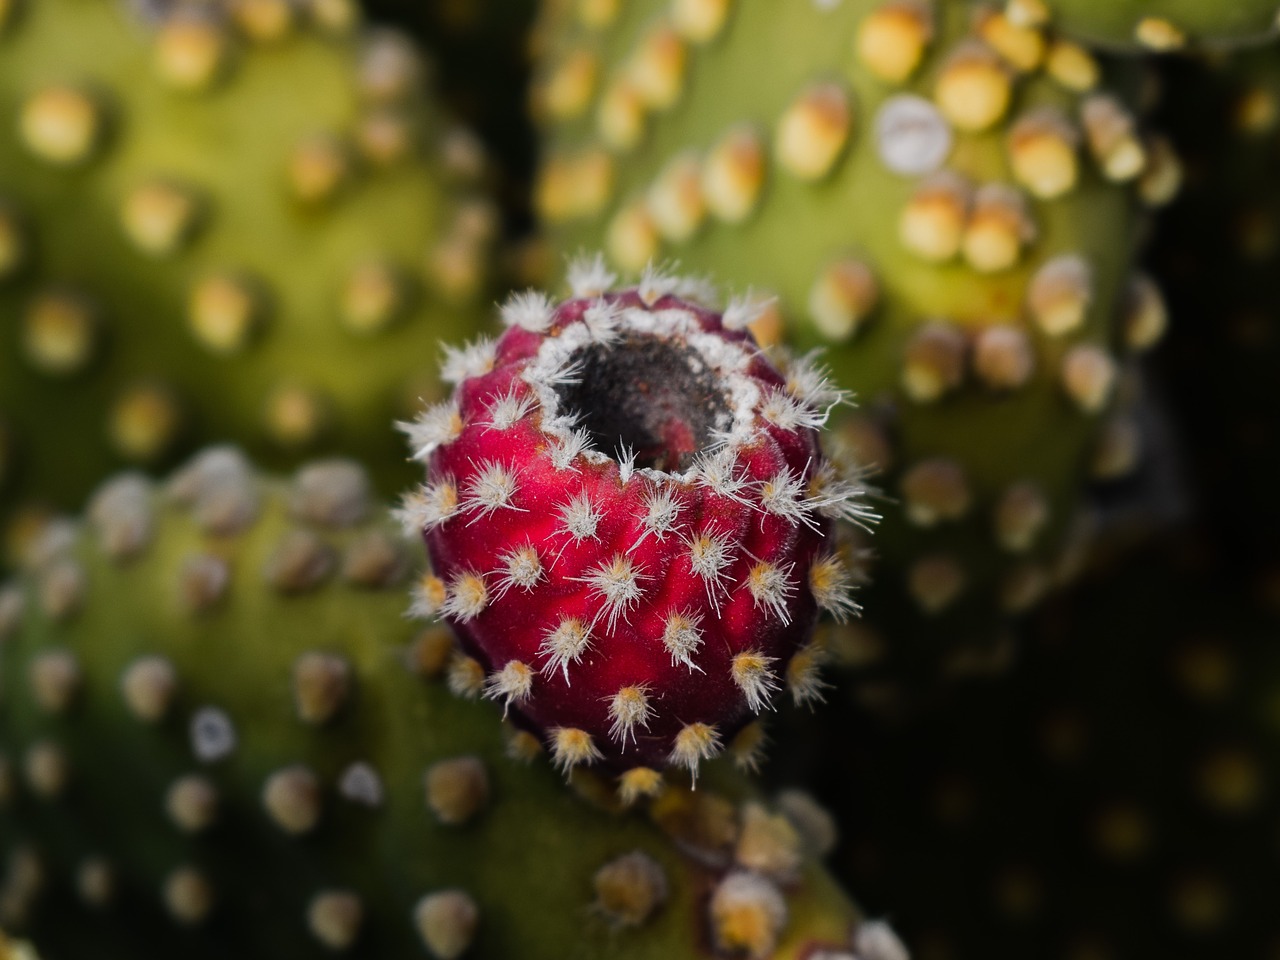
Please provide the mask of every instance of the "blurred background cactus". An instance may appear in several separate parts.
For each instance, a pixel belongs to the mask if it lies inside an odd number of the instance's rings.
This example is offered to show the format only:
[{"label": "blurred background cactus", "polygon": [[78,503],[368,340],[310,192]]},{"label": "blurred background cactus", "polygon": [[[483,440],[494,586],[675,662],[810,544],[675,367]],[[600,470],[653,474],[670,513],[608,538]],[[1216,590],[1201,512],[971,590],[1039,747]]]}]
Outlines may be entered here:
[{"label": "blurred background cactus", "polygon": [[[794,0],[0,0],[0,957],[373,957],[765,957],[850,960],[1272,956],[1280,943],[1274,900],[1280,564],[1278,350],[1280,71],[1275,0]],[[406,620],[460,605],[392,517],[400,497],[423,481],[394,424],[453,437],[448,382],[486,376],[484,337],[501,329],[494,303],[531,284],[547,294],[507,300],[504,320],[542,334],[540,304],[602,292],[616,279],[669,311],[706,300],[833,404],[827,444],[883,522],[834,544],[864,615],[824,624],[784,676],[755,662],[759,683],[825,694],[787,697],[696,782],[669,770],[619,795],[609,764],[564,775],[539,739],[504,715],[498,672],[458,650],[445,624]],[[733,474],[701,481],[734,493]]]}]

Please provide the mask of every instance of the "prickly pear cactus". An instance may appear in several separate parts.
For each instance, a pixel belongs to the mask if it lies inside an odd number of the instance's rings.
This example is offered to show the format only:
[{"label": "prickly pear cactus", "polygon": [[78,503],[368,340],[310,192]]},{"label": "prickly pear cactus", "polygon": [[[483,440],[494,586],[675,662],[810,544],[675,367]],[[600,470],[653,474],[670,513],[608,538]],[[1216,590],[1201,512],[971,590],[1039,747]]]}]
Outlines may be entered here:
[{"label": "prickly pear cactus", "polygon": [[638,271],[652,258],[676,258],[684,268],[777,301],[755,325],[759,337],[788,339],[802,349],[821,347],[837,384],[856,393],[860,408],[842,427],[855,460],[881,467],[885,521],[875,540],[874,584],[865,597],[871,624],[839,639],[849,662],[894,660],[892,675],[985,670],[1003,661],[1003,618],[1026,610],[1076,566],[1083,492],[1095,473],[1112,477],[1133,467],[1132,431],[1112,421],[1123,354],[1144,351],[1160,337],[1166,318],[1155,284],[1129,272],[1145,205],[1165,202],[1177,188],[1180,167],[1163,140],[1145,138],[1136,124],[1135,77],[1104,64],[1083,48],[990,8],[909,0],[850,0],[771,7],[728,0],[677,0],[671,3],[549,5],[542,27],[545,55],[534,99],[549,141],[537,197],[556,244],[564,252],[601,245],[619,268]]},{"label": "prickly pear cactus", "polygon": [[1025,25],[1038,25],[1050,22],[1065,34],[1083,42],[1130,52],[1145,51],[1163,52],[1181,49],[1189,45],[1224,46],[1261,42],[1274,36],[1280,8],[1273,0],[1229,0],[1219,3],[1205,3],[1200,0],[1008,0],[1006,8],[1010,17]]},{"label": "prickly pear cactus", "polygon": [[3,732],[6,871],[0,890],[3,925],[25,924],[50,957],[78,956],[69,910],[43,912],[44,899],[71,890],[109,931],[114,917],[186,956],[322,957],[339,950],[380,957],[655,957],[750,956],[800,959],[822,948],[871,960],[897,955],[869,951],[897,942],[881,924],[863,924],[815,861],[828,828],[809,802],[779,801],[792,820],[757,799],[730,770],[709,768],[694,793],[684,777],[626,811],[600,783],[578,776],[570,790],[530,736],[503,729],[493,708],[449,692],[475,693],[470,664],[440,627],[421,630],[402,617],[420,548],[409,546],[370,499],[368,477],[348,460],[329,460],[303,467],[289,483],[259,476],[234,449],[209,449],[161,487],[131,473],[109,481],[95,494],[82,527],[51,530],[35,574],[3,591]]},{"label": "prickly pear cactus", "polygon": [[359,32],[349,4],[319,0],[302,6],[277,0],[212,5],[156,4],[144,10],[99,0],[34,0],[0,7],[0,437],[0,525],[13,505],[75,509],[93,483],[123,463],[163,463],[201,439],[238,440],[272,463],[296,463],[303,454],[339,450],[368,459],[387,494],[408,482],[390,421],[435,391],[436,341],[471,330],[494,214],[460,182],[473,180],[485,161],[473,137],[448,129],[428,103],[419,57],[406,39],[386,31]]}]

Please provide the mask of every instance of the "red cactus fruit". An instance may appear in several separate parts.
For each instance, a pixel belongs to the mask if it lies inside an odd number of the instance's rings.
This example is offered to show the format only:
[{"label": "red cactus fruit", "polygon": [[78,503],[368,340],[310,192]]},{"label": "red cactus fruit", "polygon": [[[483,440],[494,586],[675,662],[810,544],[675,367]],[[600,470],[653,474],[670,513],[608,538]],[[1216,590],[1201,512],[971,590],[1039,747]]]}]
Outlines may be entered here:
[{"label": "red cactus fruit", "polygon": [[614,769],[684,767],[692,772],[773,700],[786,678],[798,702],[820,693],[812,653],[801,658],[821,609],[841,618],[855,611],[848,568],[835,540],[835,520],[869,521],[858,480],[845,477],[821,453],[818,431],[831,407],[845,399],[810,361],[779,372],[745,328],[753,313],[739,302],[720,314],[686,299],[689,284],[650,272],[637,288],[605,293],[613,281],[598,263],[575,270],[574,297],[556,306],[537,293],[516,296],[502,310],[508,329],[499,337],[447,352],[444,368],[455,394],[406,426],[416,457],[428,464],[429,481],[405,501],[405,524],[424,533],[436,575],[419,593],[418,612],[443,616],[484,671],[483,691],[544,741],[559,767],[602,761]]}]

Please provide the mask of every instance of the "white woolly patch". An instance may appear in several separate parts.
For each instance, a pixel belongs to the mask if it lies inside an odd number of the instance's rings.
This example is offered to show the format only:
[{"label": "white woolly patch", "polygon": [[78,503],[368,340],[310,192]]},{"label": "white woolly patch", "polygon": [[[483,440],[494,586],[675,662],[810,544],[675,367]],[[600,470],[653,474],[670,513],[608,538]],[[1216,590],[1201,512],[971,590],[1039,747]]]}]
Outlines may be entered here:
[{"label": "white woolly patch", "polygon": [[212,763],[227,757],[235,751],[238,743],[237,733],[233,723],[225,711],[210,705],[198,709],[191,718],[189,732],[192,751],[196,758],[203,763]]},{"label": "white woolly patch", "polygon": [[591,256],[582,255],[574,258],[568,266],[567,277],[572,296],[576,298],[598,296],[613,288],[617,281],[617,275],[609,270],[603,254],[597,253]]},{"label": "white woolly patch", "polygon": [[482,461],[479,465],[479,472],[467,482],[459,507],[462,512],[475,514],[470,523],[488,516],[500,509],[508,509],[519,512],[527,512],[511,503],[517,489],[516,474],[497,461]]},{"label": "white woolly patch", "polygon": [[501,599],[511,589],[518,586],[526,592],[530,592],[546,576],[537,551],[530,543],[523,546],[511,549],[498,557],[502,565],[495,573],[497,579],[494,586],[494,599]]},{"label": "white woolly patch", "polygon": [[477,340],[461,347],[444,345],[445,356],[441,366],[441,378],[444,382],[456,385],[467,379],[483,375],[492,370],[496,359],[496,342],[489,337],[482,337]]},{"label": "white woolly patch", "polygon": [[796,585],[789,580],[789,575],[795,564],[788,564],[785,569],[766,562],[757,562],[748,574],[747,585],[757,606],[766,607],[785,624],[790,624],[789,602],[796,590]]},{"label": "white woolly patch", "polygon": [[619,616],[625,621],[630,611],[641,599],[644,591],[639,582],[649,578],[634,566],[630,559],[617,553],[612,559],[601,564],[585,577],[575,579],[591,586],[594,593],[601,601],[602,607],[597,613],[593,626],[602,617],[606,619],[608,632],[613,633]]},{"label": "white woolly patch", "polygon": [[571,663],[575,665],[590,648],[590,628],[580,620],[573,618],[565,618],[555,627],[547,633],[538,651],[539,655],[548,658],[542,672],[549,675],[558,669],[562,671],[566,684],[569,684],[568,668]]},{"label": "white woolly patch", "polygon": [[501,308],[501,319],[507,327],[518,327],[534,333],[542,333],[550,328],[554,314],[554,306],[545,294],[531,290],[513,295]]},{"label": "white woolly patch", "polygon": [[709,602],[719,615],[719,594],[726,590],[727,570],[733,560],[731,543],[728,538],[718,538],[705,533],[686,541],[689,547],[691,566],[695,574],[703,580]]},{"label": "white woolly patch", "polygon": [[662,640],[665,648],[671,656],[673,665],[680,663],[685,665],[688,669],[703,672],[700,667],[693,663],[692,657],[702,645],[704,638],[701,630],[702,616],[687,611],[669,615],[665,624]]},{"label": "white woolly patch", "polygon": [[444,476],[429,485],[423,485],[403,498],[400,507],[393,511],[393,517],[399,521],[406,534],[412,536],[431,529],[444,523],[458,511],[459,504],[456,486],[450,476]]},{"label": "white woolly patch", "polygon": [[491,403],[487,409],[489,419],[482,423],[498,431],[508,430],[526,417],[536,405],[536,398],[530,393],[521,394],[514,385],[506,394]]},{"label": "white woolly patch", "polygon": [[604,698],[610,700],[609,713],[612,721],[609,732],[610,737],[624,747],[628,736],[635,742],[635,732],[637,727],[647,728],[649,722],[656,713],[647,694],[647,687],[643,685],[622,687],[612,698]]},{"label": "white woolly patch", "polygon": [[457,439],[463,428],[460,411],[455,401],[451,400],[430,406],[412,422],[398,421],[395,426],[407,436],[413,459],[424,463],[436,448]]},{"label": "white woolly patch", "polygon": [[[682,342],[692,349],[703,369],[710,369],[724,390],[730,413],[726,423],[716,434],[722,443],[736,445],[749,443],[755,435],[755,410],[762,394],[757,383],[745,374],[758,351],[749,341],[731,343],[718,334],[702,332],[696,315],[682,308],[653,311],[636,308],[623,309],[601,300],[586,309],[582,322],[563,327],[558,336],[546,339],[523,375],[538,397],[542,415],[542,430],[561,445],[579,444],[573,436],[578,425],[570,414],[561,411],[556,385],[569,369],[575,377],[574,355],[592,344],[613,342],[622,328],[643,336]],[[702,456],[684,473],[671,473],[650,468],[632,469],[624,464],[628,479],[638,474],[656,481],[673,479],[692,483],[708,457]],[[584,439],[578,453],[593,463],[604,464],[613,460],[608,454],[588,448]],[[732,474],[733,453],[727,452],[728,461],[716,461]],[[732,478],[725,486],[739,492],[746,482],[734,484]]]}]

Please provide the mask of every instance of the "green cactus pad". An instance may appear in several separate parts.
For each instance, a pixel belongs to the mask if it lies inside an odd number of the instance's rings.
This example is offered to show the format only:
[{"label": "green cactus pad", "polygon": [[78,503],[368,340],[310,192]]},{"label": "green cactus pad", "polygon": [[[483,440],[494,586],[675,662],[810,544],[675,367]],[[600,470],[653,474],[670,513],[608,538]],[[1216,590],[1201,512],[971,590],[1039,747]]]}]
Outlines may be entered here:
[{"label": "green cactus pad", "polygon": [[436,390],[437,340],[464,335],[478,324],[487,240],[497,223],[492,209],[471,187],[485,162],[474,138],[442,123],[427,100],[419,58],[408,40],[387,31],[359,31],[349,5],[321,0],[302,6],[270,0],[208,6],[164,5],[149,19],[100,0],[27,0],[0,8],[0,416],[0,524],[14,506],[74,509],[94,482],[125,463],[160,464],[208,440],[241,442],[267,462],[294,465],[305,455],[341,450],[376,463],[377,481],[388,495],[409,481],[390,422]]},{"label": "green cactus pad", "polygon": [[1262,42],[1274,37],[1280,8],[1273,0],[1229,0],[1219,3],[1206,3],[1201,0],[1009,0],[1009,12],[1033,22],[1050,21],[1065,34],[1084,42],[1127,52],[1178,50],[1188,45],[1225,46]]},{"label": "green cactus pad", "polygon": [[1146,205],[1163,203],[1176,189],[1180,171],[1166,144],[1136,127],[1136,76],[1038,28],[1021,27],[996,10],[902,0],[791,4],[778,9],[724,0],[549,5],[542,24],[543,62],[533,101],[546,126],[547,151],[537,195],[555,247],[565,252],[602,247],[621,271],[640,270],[650,258],[670,258],[741,291],[778,298],[755,324],[760,337],[827,349],[823,361],[860,404],[842,431],[856,461],[881,467],[885,521],[872,546],[878,557],[864,601],[870,625],[841,640],[850,660],[891,658],[893,676],[984,671],[1003,661],[1002,625],[1071,573],[1082,537],[1081,511],[1095,468],[1109,476],[1132,468],[1132,446],[1120,416],[1121,355],[1150,347],[1164,326],[1164,306],[1153,284],[1128,275]]},{"label": "green cactus pad", "polygon": [[76,890],[109,934],[113,919],[135,931],[155,928],[154,954],[320,957],[345,948],[363,957],[459,956],[537,958],[763,956],[800,959],[821,946],[848,951],[851,936],[885,935],[879,925],[857,927],[858,915],[818,866],[804,816],[793,823],[761,804],[730,768],[709,769],[694,793],[686,780],[650,783],[628,811],[604,782],[576,777],[570,790],[530,736],[503,729],[493,705],[467,701],[472,666],[441,629],[414,627],[403,615],[418,553],[370,500],[367,477],[348,460],[304,466],[289,483],[258,476],[234,449],[211,449],[160,487],[133,473],[108,482],[94,495],[83,527],[49,530],[34,574],[0,594],[5,629],[3,723],[6,873],[0,887],[0,917],[8,930],[23,923],[50,957],[75,956],[74,910],[45,911],[46,897]]}]

